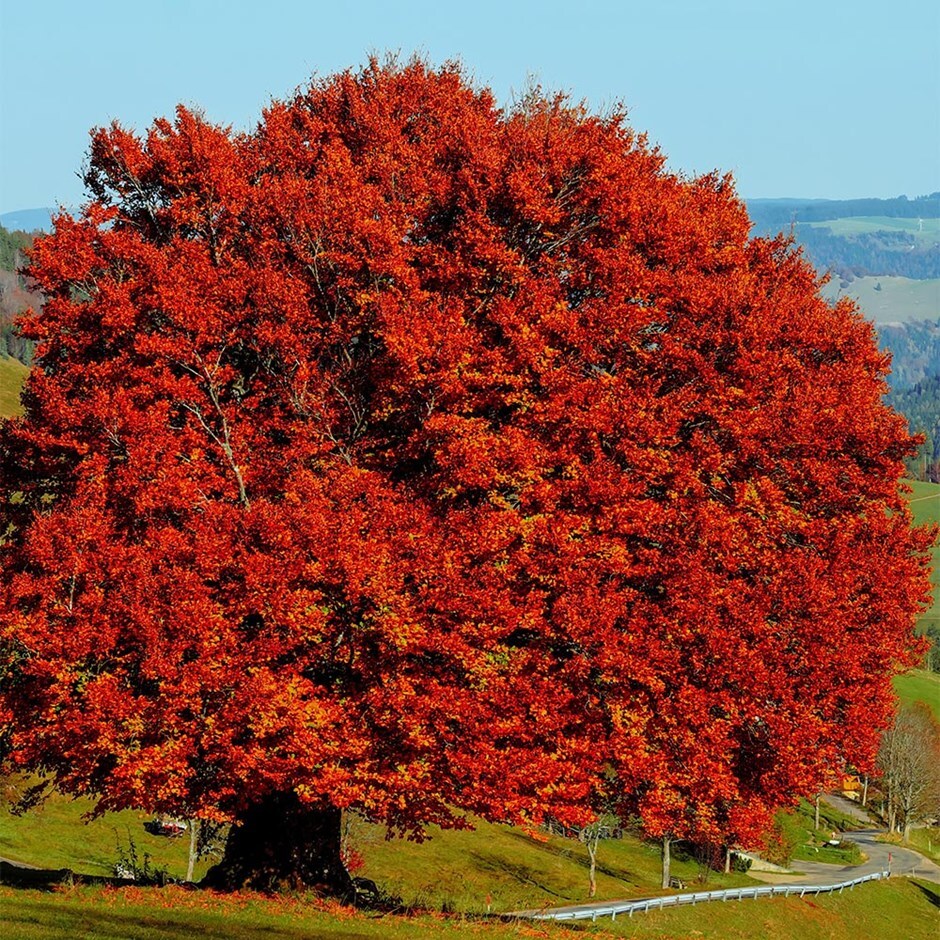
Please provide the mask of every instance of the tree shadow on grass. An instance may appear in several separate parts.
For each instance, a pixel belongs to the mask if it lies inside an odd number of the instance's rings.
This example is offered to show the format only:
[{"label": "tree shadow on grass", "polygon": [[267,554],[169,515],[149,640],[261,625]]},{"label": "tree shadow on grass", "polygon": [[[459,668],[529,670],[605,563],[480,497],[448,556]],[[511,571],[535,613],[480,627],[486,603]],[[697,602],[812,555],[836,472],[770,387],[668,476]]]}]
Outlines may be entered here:
[{"label": "tree shadow on grass", "polygon": [[493,873],[508,875],[520,883],[528,885],[562,900],[574,900],[570,896],[560,893],[539,880],[540,872],[522,864],[511,863],[498,856],[474,852],[469,856],[481,870]]},{"label": "tree shadow on grass", "polygon": [[940,888],[917,881],[910,882],[920,891],[933,906],[940,908]]},{"label": "tree shadow on grass", "polygon": [[[583,855],[574,853],[570,849],[551,842],[542,842],[515,830],[507,830],[506,835],[511,838],[518,840],[535,849],[557,858],[563,858],[587,872],[590,866],[589,859]],[[640,887],[640,883],[632,879],[628,871],[607,865],[599,858],[597,863],[596,870],[598,874],[603,874],[632,887]]]}]

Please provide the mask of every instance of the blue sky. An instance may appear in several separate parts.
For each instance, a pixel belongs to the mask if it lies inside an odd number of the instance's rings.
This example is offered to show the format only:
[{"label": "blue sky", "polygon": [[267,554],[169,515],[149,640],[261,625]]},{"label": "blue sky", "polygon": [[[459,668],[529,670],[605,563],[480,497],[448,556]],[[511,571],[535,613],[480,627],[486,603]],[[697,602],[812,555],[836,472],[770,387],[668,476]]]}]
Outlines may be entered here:
[{"label": "blue sky", "polygon": [[490,85],[504,102],[534,74],[548,90],[565,90],[599,108],[620,100],[628,107],[630,123],[662,147],[674,168],[693,174],[715,168],[733,171],[743,197],[831,197],[917,195],[940,189],[940,5],[928,0],[790,0],[784,3],[738,0],[629,0],[428,2],[300,2],[296,0],[122,0],[0,0],[0,212],[81,201],[82,187],[78,179],[90,128],[116,119],[140,130],[181,102],[199,105],[212,120],[250,128],[270,98],[286,96],[316,73],[327,74],[363,63],[371,53],[422,51],[433,63],[458,56],[478,82]]}]

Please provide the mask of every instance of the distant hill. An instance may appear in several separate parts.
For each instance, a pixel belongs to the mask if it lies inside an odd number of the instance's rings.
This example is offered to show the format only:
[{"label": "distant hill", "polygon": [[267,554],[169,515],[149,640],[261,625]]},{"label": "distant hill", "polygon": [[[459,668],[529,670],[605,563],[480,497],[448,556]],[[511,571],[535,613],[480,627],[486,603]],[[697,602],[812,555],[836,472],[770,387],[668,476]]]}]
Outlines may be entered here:
[{"label": "distant hill", "polygon": [[878,328],[916,322],[933,321],[940,317],[940,279],[918,279],[879,275],[843,279],[836,276],[824,287],[823,294],[829,301],[842,297],[849,297],[856,301],[867,317],[875,323]]},{"label": "distant hill", "polygon": [[54,210],[50,208],[33,208],[0,214],[0,224],[9,231],[21,231],[25,232],[42,231],[51,231],[51,217]]},{"label": "distant hill", "polygon": [[753,199],[747,201],[748,211],[757,230],[779,231],[788,229],[792,223],[816,222],[854,217],[877,217],[923,219],[940,217],[940,191],[912,199],[902,195],[893,199],[862,198],[847,200],[785,198],[771,199]]},{"label": "distant hill", "polygon": [[889,200],[871,199],[841,200],[750,200],[747,204],[755,235],[773,235],[781,231],[791,233],[820,271],[832,271],[843,280],[870,275],[930,279],[940,278],[940,192],[910,200],[904,197]]},{"label": "distant hill", "polygon": [[27,365],[32,361],[33,343],[19,336],[13,324],[14,318],[28,307],[39,309],[41,298],[38,293],[30,289],[25,280],[18,272],[25,262],[25,252],[32,243],[34,235],[20,231],[10,232],[0,225],[0,357],[11,357]]},{"label": "distant hill", "polygon": [[791,235],[820,273],[832,276],[823,293],[832,301],[841,296],[850,296],[876,325],[881,346],[892,353],[891,393],[888,401],[909,420],[912,430],[926,434],[927,440],[921,454],[909,463],[910,472],[940,480],[940,339],[940,191],[917,198],[834,200],[778,199],[749,200],[747,204],[755,235],[773,235],[781,231]]}]

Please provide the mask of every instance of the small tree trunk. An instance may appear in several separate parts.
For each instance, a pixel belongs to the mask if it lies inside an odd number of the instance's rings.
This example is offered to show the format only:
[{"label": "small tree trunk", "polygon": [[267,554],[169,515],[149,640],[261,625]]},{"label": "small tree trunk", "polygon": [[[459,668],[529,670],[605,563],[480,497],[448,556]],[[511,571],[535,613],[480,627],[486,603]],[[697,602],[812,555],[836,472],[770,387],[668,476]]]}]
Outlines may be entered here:
[{"label": "small tree trunk", "polygon": [[596,862],[598,846],[597,840],[593,839],[588,841],[587,845],[590,863],[589,872],[589,897],[594,898],[596,894]]},{"label": "small tree trunk", "polygon": [[869,778],[867,774],[864,777],[862,800],[861,803],[862,807],[866,807],[867,805],[868,794]]},{"label": "small tree trunk", "polygon": [[672,838],[665,835],[662,840],[662,889],[668,889],[670,885],[670,865],[671,861],[670,854],[670,850]]},{"label": "small tree trunk", "polygon": [[726,845],[725,849],[724,872],[726,874],[730,873],[731,867],[731,847]]},{"label": "small tree trunk", "polygon": [[193,879],[194,870],[198,849],[198,840],[197,831],[200,824],[198,820],[194,819],[189,820],[190,839],[188,861],[187,872],[185,880],[188,883],[192,883]]},{"label": "small tree trunk", "polygon": [[238,815],[228,838],[223,859],[209,871],[202,885],[223,890],[251,889],[268,892],[314,888],[326,894],[350,900],[354,894],[352,881],[341,859],[341,810],[335,807],[307,806],[292,793],[275,793],[267,796]]},{"label": "small tree trunk", "polygon": [[820,827],[820,794],[817,794],[815,801],[815,814],[814,827],[817,831]]}]

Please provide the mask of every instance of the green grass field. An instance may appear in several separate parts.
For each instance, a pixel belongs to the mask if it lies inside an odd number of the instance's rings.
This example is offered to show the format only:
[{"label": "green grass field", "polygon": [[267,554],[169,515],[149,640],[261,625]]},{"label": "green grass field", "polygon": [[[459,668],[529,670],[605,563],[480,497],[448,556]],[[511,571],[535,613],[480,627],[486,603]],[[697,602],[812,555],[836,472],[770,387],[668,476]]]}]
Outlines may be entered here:
[{"label": "green grass field", "polygon": [[861,828],[860,824],[852,817],[842,812],[825,801],[821,801],[819,814],[820,828],[815,829],[815,807],[808,801],[802,798],[797,807],[789,811],[791,831],[802,835],[802,842],[796,846],[793,855],[793,869],[799,870],[798,860],[805,860],[847,866],[860,864],[863,860],[861,852],[854,843],[844,843],[839,847],[829,845],[828,840],[834,831],[844,832]]},{"label": "green grass field", "polygon": [[[133,839],[140,859],[147,853],[153,866],[166,869],[173,878],[185,877],[188,859],[189,840],[187,835],[174,838],[152,836],[144,830],[143,823],[149,816],[135,811],[113,812],[95,820],[83,822],[83,816],[91,812],[94,803],[88,799],[75,800],[60,794],[54,794],[41,805],[20,816],[12,816],[6,800],[0,800],[0,856],[44,868],[70,868],[78,872],[95,875],[111,875],[119,854],[119,844],[126,850]],[[205,869],[204,864],[197,872],[199,876]]]},{"label": "green grass field", "polygon": [[802,225],[829,229],[833,235],[846,237],[887,231],[892,232],[902,232],[910,235],[921,248],[940,242],[940,219],[934,218],[917,219],[911,218],[876,217],[845,217],[837,219],[814,222],[801,222]]},{"label": "green grass field", "polygon": [[928,705],[940,723],[940,674],[935,673],[924,670],[913,670],[894,679],[894,688],[902,704],[912,704],[918,702],[922,702]]},{"label": "green grass field", "polygon": [[209,940],[308,940],[321,937],[330,940],[404,940],[464,936],[516,938],[636,938],[642,940],[695,937],[703,940],[880,940],[884,938],[937,940],[939,895],[936,884],[897,878],[889,882],[862,885],[845,893],[710,904],[597,921],[573,927],[435,915],[406,916],[356,913],[313,899],[270,900],[249,895],[230,898],[179,889],[72,889],[54,893],[0,888],[4,940],[191,940],[194,936]]},{"label": "green grass field", "polygon": [[16,360],[0,355],[0,418],[12,416],[21,412],[19,393],[28,372],[28,368]]},{"label": "green grass field", "polygon": [[[932,524],[940,524],[940,485],[924,482],[906,481],[912,490],[909,499],[915,524],[919,525]],[[940,538],[932,548],[933,568],[931,577],[933,585],[933,605],[918,619],[918,630],[925,631],[928,626],[940,624]]]},{"label": "green grass field", "polygon": [[[474,830],[444,831],[432,826],[424,843],[385,838],[385,828],[352,818],[350,844],[363,860],[363,868],[355,873],[375,880],[386,893],[401,898],[405,904],[426,909],[468,912],[501,911],[576,903],[588,897],[588,863],[586,849],[576,840],[557,837],[536,837],[513,828],[476,821]],[[187,866],[188,838],[153,837],[143,830],[144,815],[129,810],[83,824],[79,818],[91,808],[91,802],[53,795],[42,807],[21,816],[12,816],[6,808],[0,808],[0,856],[46,868],[68,868],[81,873],[109,876],[118,857],[118,839],[126,846],[132,837],[139,855],[150,854],[154,866],[164,868],[175,878],[182,878]],[[598,899],[621,898],[659,893],[660,859],[658,847],[631,836],[602,842],[598,857]],[[674,875],[691,884],[707,882],[713,888],[752,883],[748,876],[713,872],[679,851],[672,866]],[[195,872],[198,879],[206,868],[204,864]]]},{"label": "green grass field", "polygon": [[[517,829],[477,821],[475,831],[450,831],[430,830],[431,840],[421,844],[397,839],[385,841],[383,828],[362,823],[354,827],[352,843],[365,859],[361,874],[376,881],[386,892],[401,897],[406,904],[437,910],[485,911],[488,895],[494,912],[576,903],[588,898],[588,860],[585,848],[574,839],[533,837]],[[626,898],[660,893],[661,862],[659,847],[628,835],[622,839],[602,841],[598,856],[597,899]],[[672,865],[673,875],[692,885],[706,883],[712,888],[750,884],[752,879],[737,873],[726,875],[711,870],[678,851]]]},{"label": "green grass field", "polygon": [[868,318],[879,324],[924,320],[935,320],[940,317],[940,279],[926,280],[917,280],[901,277],[873,276],[854,279],[846,288],[840,288],[838,279],[834,278],[823,290],[823,294],[829,301],[844,296],[854,299]]}]

